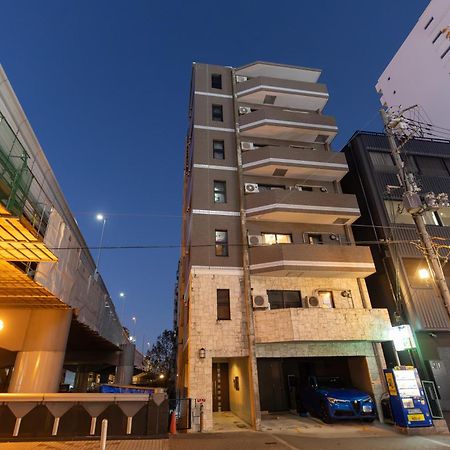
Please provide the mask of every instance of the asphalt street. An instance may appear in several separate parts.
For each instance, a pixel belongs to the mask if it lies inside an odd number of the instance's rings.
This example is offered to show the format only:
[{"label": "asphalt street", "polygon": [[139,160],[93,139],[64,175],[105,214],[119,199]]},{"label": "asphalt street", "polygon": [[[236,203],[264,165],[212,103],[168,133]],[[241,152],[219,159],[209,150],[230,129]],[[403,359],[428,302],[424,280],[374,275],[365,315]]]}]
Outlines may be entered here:
[{"label": "asphalt street", "polygon": [[214,433],[178,435],[170,438],[169,443],[170,450],[269,450],[326,450],[330,449],[353,450],[367,450],[371,449],[390,450],[442,450],[446,448],[450,449],[450,435],[412,436],[397,435],[378,437],[373,436],[367,437],[307,436],[291,433],[245,432],[236,432],[234,433]]}]

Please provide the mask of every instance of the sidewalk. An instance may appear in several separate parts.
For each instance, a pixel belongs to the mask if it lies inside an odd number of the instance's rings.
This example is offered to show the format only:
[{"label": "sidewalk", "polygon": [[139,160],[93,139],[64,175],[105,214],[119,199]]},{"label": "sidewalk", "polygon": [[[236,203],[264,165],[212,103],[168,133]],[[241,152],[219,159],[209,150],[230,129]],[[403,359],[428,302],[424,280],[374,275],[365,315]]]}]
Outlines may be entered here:
[{"label": "sidewalk", "polygon": [[[66,441],[26,442],[20,442],[0,443],[0,450],[69,450],[73,449],[86,450],[100,450],[100,440],[91,440],[89,441]],[[107,440],[106,450],[169,450],[169,443],[168,439],[143,439],[141,440]]]}]

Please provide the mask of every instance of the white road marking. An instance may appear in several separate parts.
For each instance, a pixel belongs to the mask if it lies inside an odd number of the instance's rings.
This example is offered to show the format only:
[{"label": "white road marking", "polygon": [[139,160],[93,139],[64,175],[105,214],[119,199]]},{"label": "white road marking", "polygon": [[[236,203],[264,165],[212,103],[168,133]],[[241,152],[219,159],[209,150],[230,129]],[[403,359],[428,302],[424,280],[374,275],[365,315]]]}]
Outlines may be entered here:
[{"label": "white road marking", "polygon": [[442,445],[442,447],[446,447],[450,448],[450,444],[446,444],[446,443],[439,441],[435,441],[437,440],[429,438],[421,436],[420,436],[421,438],[426,440],[427,441],[434,442],[435,444]]},{"label": "white road marking", "polygon": [[294,446],[293,446],[286,441],[281,438],[278,437],[270,433],[266,433],[270,436],[284,445],[291,450],[299,450],[299,448]]}]

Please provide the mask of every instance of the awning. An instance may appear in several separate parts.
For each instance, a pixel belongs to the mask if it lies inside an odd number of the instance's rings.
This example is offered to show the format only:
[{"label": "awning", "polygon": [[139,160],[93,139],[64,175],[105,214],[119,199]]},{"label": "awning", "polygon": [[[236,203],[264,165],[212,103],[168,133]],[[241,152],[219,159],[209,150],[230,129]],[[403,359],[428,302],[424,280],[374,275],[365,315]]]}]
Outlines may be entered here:
[{"label": "awning", "polygon": [[32,307],[53,308],[69,308],[69,307],[41,285],[22,272],[11,263],[4,261],[0,261],[0,308]]},{"label": "awning", "polygon": [[56,262],[57,258],[46,246],[33,228],[23,220],[17,217],[12,216],[6,208],[0,204],[0,260],[7,261],[36,262]]}]

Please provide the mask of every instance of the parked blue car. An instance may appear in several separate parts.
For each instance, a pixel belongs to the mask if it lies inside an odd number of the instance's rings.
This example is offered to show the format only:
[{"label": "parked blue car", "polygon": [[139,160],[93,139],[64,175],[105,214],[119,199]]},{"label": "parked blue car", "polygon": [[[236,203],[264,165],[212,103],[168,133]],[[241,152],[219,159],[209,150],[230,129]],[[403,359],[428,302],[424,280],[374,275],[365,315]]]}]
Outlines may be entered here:
[{"label": "parked blue car", "polygon": [[312,415],[318,417],[325,423],[331,423],[336,420],[357,419],[369,422],[374,421],[377,415],[375,404],[371,396],[364,392],[353,388],[347,388],[339,377],[321,377],[309,376],[307,385],[300,392],[300,412],[308,412]]}]

